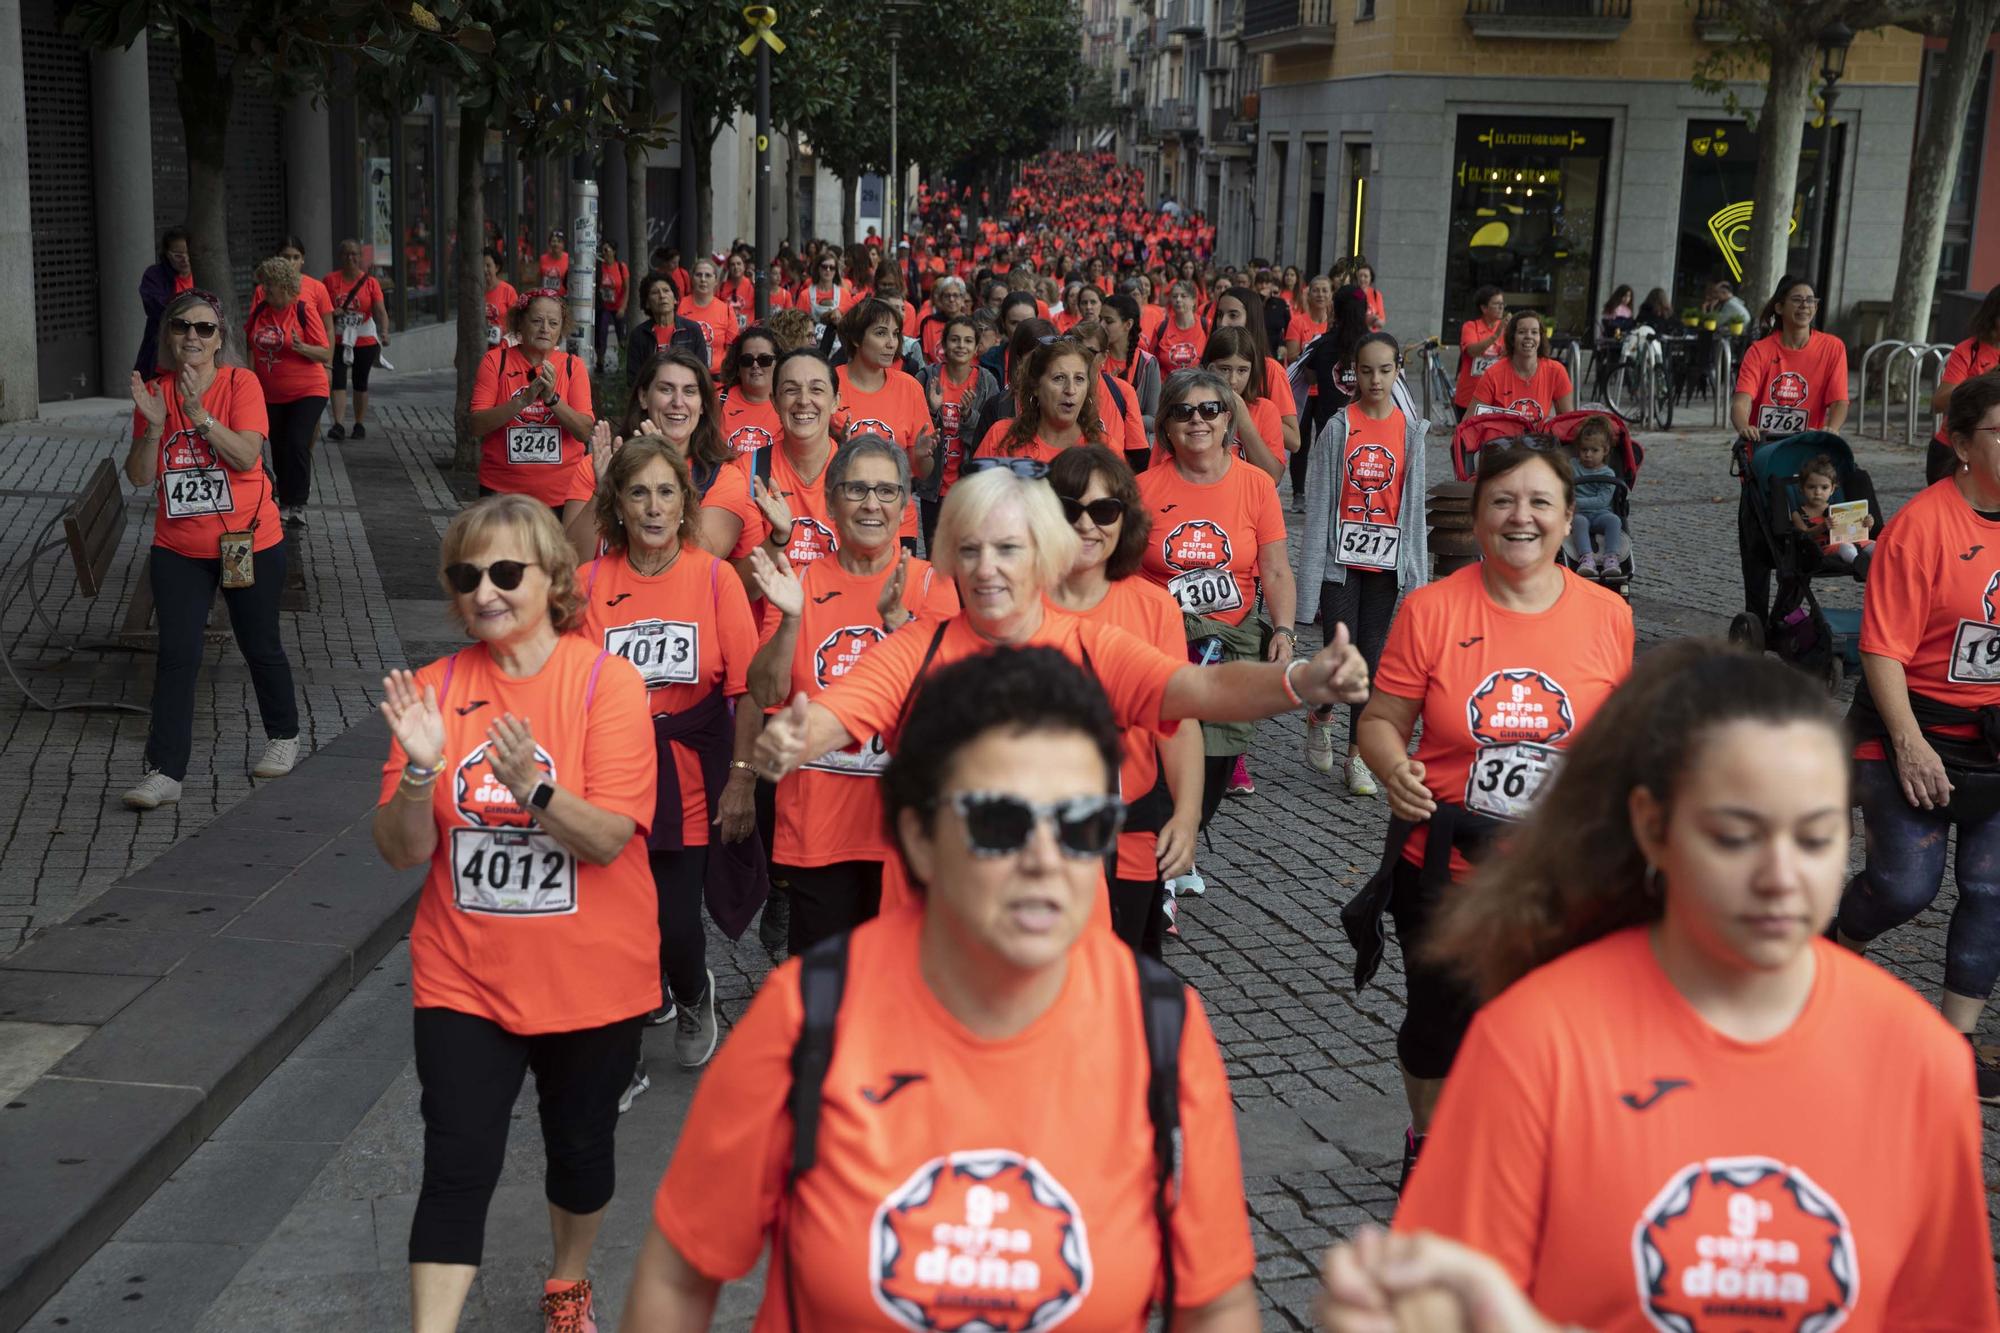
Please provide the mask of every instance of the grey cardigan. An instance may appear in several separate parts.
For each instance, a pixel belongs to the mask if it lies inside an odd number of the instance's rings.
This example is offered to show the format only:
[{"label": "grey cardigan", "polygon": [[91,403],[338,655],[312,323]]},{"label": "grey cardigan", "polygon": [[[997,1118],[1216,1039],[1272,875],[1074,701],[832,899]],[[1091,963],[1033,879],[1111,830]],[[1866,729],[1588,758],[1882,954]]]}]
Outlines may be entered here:
[{"label": "grey cardigan", "polygon": [[[1305,525],[1300,547],[1295,620],[1307,624],[1317,617],[1323,581],[1344,585],[1348,568],[1337,560],[1336,546],[1338,533],[1333,514],[1345,478],[1346,411],[1335,412],[1310,448],[1304,502]],[[1406,422],[1404,475],[1399,516],[1400,538],[1397,575],[1399,588],[1406,593],[1425,584],[1430,576],[1425,508],[1428,423],[1421,418],[1400,378],[1391,393]]]}]

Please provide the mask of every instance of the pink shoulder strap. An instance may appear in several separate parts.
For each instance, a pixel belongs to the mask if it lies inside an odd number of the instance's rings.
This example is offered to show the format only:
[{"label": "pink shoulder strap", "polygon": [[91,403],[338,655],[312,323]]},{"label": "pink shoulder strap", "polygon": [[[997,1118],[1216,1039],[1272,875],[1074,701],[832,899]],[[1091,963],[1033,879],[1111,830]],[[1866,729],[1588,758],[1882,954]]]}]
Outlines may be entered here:
[{"label": "pink shoulder strap", "polygon": [[594,661],[587,683],[584,701],[586,714],[588,712],[594,699],[594,695],[601,669],[605,661],[611,654],[607,651],[600,651]]}]

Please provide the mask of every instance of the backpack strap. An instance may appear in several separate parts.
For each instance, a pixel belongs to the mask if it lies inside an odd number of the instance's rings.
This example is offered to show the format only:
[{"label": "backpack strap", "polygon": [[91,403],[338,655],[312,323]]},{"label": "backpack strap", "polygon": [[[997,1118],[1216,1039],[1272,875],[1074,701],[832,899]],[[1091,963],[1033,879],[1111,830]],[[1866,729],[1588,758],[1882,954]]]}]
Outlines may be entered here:
[{"label": "backpack strap", "polygon": [[601,669],[604,663],[611,654],[607,651],[600,651],[595,659],[587,681],[584,703],[585,712],[588,713],[593,701]]},{"label": "backpack strap", "polygon": [[1149,1069],[1147,1108],[1153,1131],[1155,1164],[1154,1214],[1160,1231],[1162,1284],[1161,1307],[1165,1322],[1172,1322],[1176,1293],[1176,1277],[1173,1252],[1172,1214],[1179,1195],[1182,1152],[1182,1128],[1180,1120],[1178,1062],[1186,1011],[1185,990],[1179,978],[1160,961],[1138,952],[1135,956]]},{"label": "backpack strap", "polygon": [[[795,1195],[798,1181],[816,1163],[818,1131],[824,1084],[833,1057],[835,1025],[844,990],[849,938],[844,932],[817,943],[802,955],[799,981],[803,1018],[791,1057],[792,1086],[787,1100],[794,1136],[792,1168],[786,1186],[788,1194]],[[785,1227],[785,1293],[790,1330],[800,1330],[795,1290],[794,1265],[790,1244],[791,1227]]]},{"label": "backpack strap", "polygon": [[1107,390],[1122,416],[1126,414],[1126,406],[1123,394],[1113,377],[1107,372],[1101,372],[1101,377]]},{"label": "backpack strap", "polygon": [[938,624],[898,711],[895,726],[898,733],[906,720],[916,694],[938,651],[942,641],[954,618],[945,618]]}]

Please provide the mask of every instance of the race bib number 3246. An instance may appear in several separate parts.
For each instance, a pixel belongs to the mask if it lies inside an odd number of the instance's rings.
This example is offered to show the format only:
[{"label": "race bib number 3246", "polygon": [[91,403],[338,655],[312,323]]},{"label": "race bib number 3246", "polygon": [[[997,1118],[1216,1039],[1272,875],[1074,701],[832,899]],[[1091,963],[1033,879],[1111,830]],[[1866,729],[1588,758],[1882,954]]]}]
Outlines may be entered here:
[{"label": "race bib number 3246", "polygon": [[546,425],[509,426],[506,433],[507,462],[514,465],[556,465],[562,462],[562,437],[559,427]]}]

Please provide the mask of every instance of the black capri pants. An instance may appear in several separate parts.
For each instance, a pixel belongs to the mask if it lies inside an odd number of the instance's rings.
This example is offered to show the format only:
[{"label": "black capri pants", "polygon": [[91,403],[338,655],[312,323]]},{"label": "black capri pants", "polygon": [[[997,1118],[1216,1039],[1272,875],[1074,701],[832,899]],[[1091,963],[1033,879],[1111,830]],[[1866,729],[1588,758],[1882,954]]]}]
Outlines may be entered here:
[{"label": "black capri pants", "polygon": [[271,445],[276,477],[276,498],[279,505],[289,507],[304,506],[310,499],[312,445],[315,431],[327,403],[327,397],[317,396],[281,403],[267,403]]},{"label": "black capri pants", "polygon": [[[1335,625],[1346,624],[1351,639],[1367,664],[1370,680],[1374,678],[1398,602],[1399,590],[1398,575],[1392,571],[1361,570],[1349,567],[1343,583],[1323,582],[1320,600],[1320,618],[1326,642],[1332,641]],[[1349,705],[1349,741],[1355,738],[1360,717],[1367,703]]]},{"label": "black capri pants", "polygon": [[775,890],[781,883],[791,902],[787,949],[795,957],[825,939],[851,931],[879,914],[883,871],[882,861],[848,861],[813,867],[772,865],[771,874]]},{"label": "black capri pants", "polygon": [[1423,885],[1421,869],[1398,853],[1392,875],[1393,890],[1389,907],[1403,956],[1406,984],[1406,1011],[1397,1036],[1398,1057],[1405,1070],[1413,1077],[1439,1081],[1447,1075],[1478,1006],[1477,998],[1455,973],[1428,963],[1421,957],[1430,925],[1443,895],[1457,888],[1449,882],[1429,890]]},{"label": "black capri pants", "polygon": [[639,1060],[642,1015],[597,1028],[529,1036],[509,1032],[488,1019],[439,1007],[414,1010],[414,1044],[424,1126],[423,1180],[409,1239],[409,1262],[476,1265],[481,1262],[487,1210],[503,1166],[512,1108],[528,1070],[535,1072],[539,1117],[546,1152],[545,1195],[550,1204],[574,1214],[592,1214],[609,1204],[615,1189],[614,1139],[620,1098]]},{"label": "black capri pants", "polygon": [[348,387],[349,371],[352,370],[353,388],[356,393],[368,393],[370,372],[380,356],[380,345],[358,345],[352,348],[352,366],[346,365],[338,348],[331,365],[331,388],[336,391],[345,391]]}]

